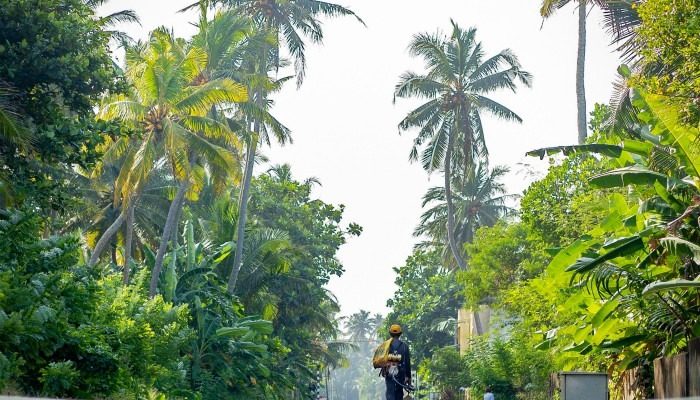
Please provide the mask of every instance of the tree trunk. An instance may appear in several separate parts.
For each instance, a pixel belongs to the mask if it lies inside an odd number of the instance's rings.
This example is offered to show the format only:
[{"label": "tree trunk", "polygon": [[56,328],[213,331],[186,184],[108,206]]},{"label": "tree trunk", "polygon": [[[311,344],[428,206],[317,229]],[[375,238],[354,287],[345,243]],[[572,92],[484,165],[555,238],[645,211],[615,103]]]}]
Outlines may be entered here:
[{"label": "tree trunk", "polygon": [[98,241],[95,246],[89,261],[88,262],[88,267],[93,267],[99,260],[101,254],[107,246],[111,243],[112,239],[117,232],[119,230],[125,219],[125,213],[121,212],[117,218],[108,228],[103,234]]},{"label": "tree trunk", "polygon": [[177,216],[184,202],[185,195],[189,187],[189,180],[185,179],[180,185],[176,194],[169,208],[159,247],[156,256],[149,288],[149,297],[153,298],[157,292],[157,288],[163,264],[164,256],[172,236],[172,232],[177,223]]},{"label": "tree trunk", "polygon": [[128,208],[126,220],[124,260],[123,275],[123,281],[124,285],[128,285],[130,278],[130,265],[131,261],[132,247],[134,227],[134,218],[136,202],[136,199],[132,199],[130,204]]},{"label": "tree trunk", "polygon": [[250,186],[252,178],[258,139],[257,133],[260,126],[257,119],[254,124],[254,134],[249,141],[246,157],[246,167],[239,202],[239,213],[237,222],[236,241],[236,248],[233,263],[228,282],[228,293],[233,294],[236,286],[241,267],[243,251],[245,231],[245,227],[247,216],[247,208]]},{"label": "tree trunk", "polygon": [[586,22],[587,4],[586,0],[579,0],[579,5],[578,47],[576,77],[577,116],[578,138],[578,144],[584,144],[587,136],[587,119],[586,108],[585,85],[585,69],[586,47]]},{"label": "tree trunk", "polygon": [[117,256],[117,249],[118,243],[117,244],[117,239],[116,235],[113,239],[110,251],[112,264],[116,267],[117,265],[118,267]]},{"label": "tree trunk", "polygon": [[454,206],[452,201],[451,180],[451,174],[452,154],[454,143],[454,137],[456,133],[452,132],[449,137],[444,161],[445,169],[444,173],[445,177],[445,192],[447,208],[447,233],[449,245],[453,255],[457,263],[459,269],[466,270],[466,264],[461,254],[461,250],[458,246],[454,238],[455,228]]}]

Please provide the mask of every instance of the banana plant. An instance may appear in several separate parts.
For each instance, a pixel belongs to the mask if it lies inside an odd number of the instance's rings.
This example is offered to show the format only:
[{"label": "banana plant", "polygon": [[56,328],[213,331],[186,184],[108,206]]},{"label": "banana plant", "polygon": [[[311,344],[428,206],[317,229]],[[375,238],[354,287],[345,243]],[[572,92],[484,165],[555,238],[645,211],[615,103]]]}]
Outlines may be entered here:
[{"label": "banana plant", "polygon": [[555,344],[557,337],[565,337],[568,342],[563,348],[585,354],[595,351],[612,354],[624,368],[635,366],[639,360],[680,351],[694,337],[700,336],[700,312],[698,292],[700,288],[700,233],[700,148],[697,144],[700,134],[697,128],[684,125],[679,119],[677,107],[667,98],[636,91],[633,104],[639,111],[637,118],[645,124],[634,138],[612,137],[591,144],[540,149],[527,154],[542,157],[559,152],[568,155],[593,152],[613,168],[591,178],[590,183],[606,195],[600,200],[608,203],[608,215],[588,236],[563,249],[550,265],[548,271],[569,281],[574,294],[567,302],[568,307],[581,310],[578,320],[568,326],[554,329],[542,345]]}]

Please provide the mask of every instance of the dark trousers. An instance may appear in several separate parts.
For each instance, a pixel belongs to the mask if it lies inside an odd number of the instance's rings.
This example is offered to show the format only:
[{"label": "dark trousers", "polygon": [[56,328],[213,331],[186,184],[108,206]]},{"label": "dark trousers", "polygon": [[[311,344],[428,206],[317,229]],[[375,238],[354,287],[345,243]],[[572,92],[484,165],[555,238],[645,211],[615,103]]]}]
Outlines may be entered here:
[{"label": "dark trousers", "polygon": [[386,400],[402,400],[404,395],[403,388],[399,385],[392,379],[388,378],[386,381]]}]

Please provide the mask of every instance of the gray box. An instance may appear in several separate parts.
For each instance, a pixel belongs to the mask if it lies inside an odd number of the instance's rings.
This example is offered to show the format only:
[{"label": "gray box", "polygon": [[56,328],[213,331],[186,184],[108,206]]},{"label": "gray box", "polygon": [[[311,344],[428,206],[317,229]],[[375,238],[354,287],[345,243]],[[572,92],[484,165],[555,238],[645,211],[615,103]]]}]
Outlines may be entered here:
[{"label": "gray box", "polygon": [[559,383],[562,400],[608,400],[609,396],[608,391],[608,377],[606,373],[572,372],[559,372]]}]

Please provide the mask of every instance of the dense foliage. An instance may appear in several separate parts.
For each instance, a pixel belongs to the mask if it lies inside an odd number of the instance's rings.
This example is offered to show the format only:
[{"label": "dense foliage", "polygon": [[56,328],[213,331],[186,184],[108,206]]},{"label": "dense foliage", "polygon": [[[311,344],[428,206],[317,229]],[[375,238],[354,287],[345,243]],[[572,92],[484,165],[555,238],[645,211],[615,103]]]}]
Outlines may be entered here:
[{"label": "dense foliage", "polygon": [[640,52],[643,57],[643,62],[653,68],[655,73],[642,75],[637,80],[639,85],[652,93],[663,94],[680,100],[687,122],[696,124],[700,119],[700,63],[696,55],[700,49],[700,6],[697,2],[688,0],[643,1],[637,8],[641,24],[638,30]]},{"label": "dense foliage", "polygon": [[[287,164],[241,182],[245,145],[254,136],[268,141],[268,132],[285,142],[290,131],[256,103],[262,86],[267,97],[285,84],[266,75],[285,63],[277,58],[277,42],[268,25],[234,7],[217,9],[213,16],[206,1],[200,7],[199,31],[191,40],[176,37],[164,27],[153,31],[146,42],[130,43],[125,35],[110,28],[114,21],[136,21],[135,13],[127,10],[99,18],[94,9],[104,2],[76,0],[44,1],[19,0],[0,9],[0,349],[0,393],[80,398],[173,399],[245,398],[250,399],[315,399],[325,371],[343,361],[342,345],[335,345],[340,326],[335,318],[340,306],[324,286],[345,271],[335,255],[349,237],[362,233],[357,224],[343,225],[343,208],[312,197],[315,180],[296,181]],[[306,16],[293,15],[306,21],[318,14],[318,4],[336,11],[319,13],[333,17],[341,8],[327,3],[305,2]],[[108,47],[114,38],[126,49],[126,64],[117,66]],[[246,208],[245,237],[235,234],[241,208]],[[237,270],[239,285],[229,284],[235,258],[242,260]],[[239,202],[245,189],[251,202]],[[246,162],[256,163],[254,150]]]},{"label": "dense foliage", "polygon": [[[344,207],[314,198],[315,179],[295,180],[288,164],[254,175],[263,144],[292,142],[291,130],[272,115],[273,97],[291,78],[278,78],[291,57],[298,85],[306,74],[305,46],[323,40],[322,18],[357,15],[346,7],[314,0],[265,1],[241,0],[202,1],[189,7],[199,11],[196,34],[187,40],[159,27],[142,42],[130,42],[112,23],[138,20],[129,9],[104,17],[95,12],[104,0],[14,0],[0,7],[0,393],[93,399],[316,399],[321,393],[348,400],[381,396],[382,384],[369,367],[370,356],[391,323],[402,323],[417,369],[418,398],[437,392],[442,399],[461,398],[466,390],[479,397],[489,385],[500,399],[544,399],[550,394],[549,373],[564,369],[608,371],[616,397],[623,374],[635,368],[647,397],[653,395],[653,359],[682,353],[700,334],[700,79],[700,11],[696,0],[593,1],[603,10],[606,27],[629,65],[621,65],[611,105],[597,105],[586,128],[583,79],[584,41],[579,44],[579,138],[586,143],[530,151],[529,155],[551,160],[548,171],[519,197],[510,195],[501,180],[509,169],[489,164],[484,117],[520,122],[520,116],[499,102],[496,92],[530,85],[532,77],[508,48],[487,58],[474,28],[464,29],[452,20],[449,32],[416,34],[408,51],[423,62],[423,71],[401,74],[394,98],[422,101],[399,122],[399,131],[415,134],[410,157],[430,173],[442,173],[443,185],[429,189],[422,200],[425,210],[414,232],[419,243],[403,265],[395,268],[397,289],[386,318],[363,311],[336,319],[340,306],[325,285],[345,271],[336,254],[343,244],[363,228],[343,221]],[[454,340],[459,309],[469,318],[468,341]],[[543,1],[541,12],[546,17],[570,1]],[[586,2],[578,1],[580,38],[585,39]],[[109,44],[125,47],[125,64],[116,65]]]},{"label": "dense foliage", "polygon": [[[428,358],[421,364],[419,373],[431,386],[417,397],[436,391],[442,399],[460,398],[464,389],[479,397],[486,386],[492,386],[497,398],[550,399],[549,373],[561,370],[608,371],[613,399],[620,395],[623,374],[635,368],[641,396],[654,397],[653,359],[676,355],[686,350],[690,341],[700,336],[698,214],[700,155],[698,151],[697,65],[698,17],[697,1],[665,1],[591,2],[604,10],[605,25],[630,66],[622,65],[610,106],[597,104],[590,116],[590,135],[579,128],[580,145],[538,149],[527,154],[551,160],[547,174],[530,185],[520,200],[517,214],[503,210],[487,223],[473,223],[470,232],[461,221],[470,213],[476,222],[479,208],[489,203],[458,194],[463,171],[480,171],[487,162],[487,156],[475,161],[465,154],[450,155],[448,142],[439,143],[431,124],[445,123],[446,118],[431,118],[429,102],[412,112],[400,125],[421,127],[415,147],[428,143],[423,160],[430,163],[453,157],[436,167],[452,177],[426,195],[426,211],[416,230],[423,240],[418,247],[427,254],[458,248],[456,272],[454,260],[446,257],[435,270],[443,270],[457,290],[446,289],[444,280],[434,280],[434,271],[408,276],[407,267],[397,268],[400,302],[390,300],[390,320],[412,315],[431,304],[431,292],[453,297],[439,300],[440,307],[457,300],[456,306],[471,310],[468,346],[460,348],[435,341],[444,333],[423,329],[431,325],[418,319],[403,319],[412,330],[421,332],[420,345]],[[404,75],[401,88],[426,99],[441,90],[439,84],[415,75]],[[546,17],[569,2],[542,1],[542,11]],[[468,143],[478,150],[483,136],[476,121],[464,122],[480,135]],[[459,53],[446,50],[443,58],[430,59],[431,69],[441,65],[439,60],[457,60]],[[428,46],[426,36],[426,43],[416,55],[437,55],[439,46]],[[585,8],[578,1],[581,32],[585,35]],[[476,310],[489,310],[490,319],[485,322]],[[421,294],[413,297],[404,294],[409,287]],[[439,135],[455,132],[441,128]],[[485,191],[474,191],[488,199]]]},{"label": "dense foliage", "polygon": [[119,128],[94,121],[93,110],[95,103],[106,90],[115,90],[121,87],[108,45],[110,37],[97,20],[93,9],[82,0],[49,1],[21,0],[5,4],[0,11],[0,91],[14,124],[10,127],[3,118],[0,127],[0,161],[4,167],[0,173],[0,184],[5,185],[11,180],[12,188],[0,192],[0,203],[29,199],[46,211],[61,210],[71,202],[63,177],[71,164],[89,168],[101,156],[96,150],[106,134],[119,134]]}]

